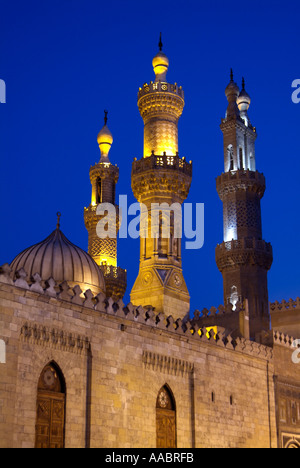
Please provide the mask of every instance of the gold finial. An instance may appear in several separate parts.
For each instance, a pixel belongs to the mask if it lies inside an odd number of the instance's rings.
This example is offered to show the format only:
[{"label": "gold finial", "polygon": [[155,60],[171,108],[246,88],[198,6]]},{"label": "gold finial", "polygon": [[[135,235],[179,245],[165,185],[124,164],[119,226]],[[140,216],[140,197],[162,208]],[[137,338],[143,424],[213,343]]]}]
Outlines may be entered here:
[{"label": "gold finial", "polygon": [[59,212],[57,212],[57,229],[61,228],[60,227],[60,223],[61,213]]}]

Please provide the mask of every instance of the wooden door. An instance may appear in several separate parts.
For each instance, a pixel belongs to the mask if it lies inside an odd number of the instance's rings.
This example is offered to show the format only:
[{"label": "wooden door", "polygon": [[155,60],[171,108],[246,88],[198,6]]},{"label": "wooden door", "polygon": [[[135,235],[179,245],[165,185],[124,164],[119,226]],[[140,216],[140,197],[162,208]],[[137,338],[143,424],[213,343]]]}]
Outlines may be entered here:
[{"label": "wooden door", "polygon": [[157,399],[156,412],[156,422],[157,444],[157,448],[176,448],[176,416],[175,403],[173,398],[169,390],[165,385],[160,391]]},{"label": "wooden door", "polygon": [[63,382],[62,382],[57,369],[52,365],[48,365],[43,371],[39,381],[37,404],[36,433],[36,439],[35,448],[64,448],[64,434],[65,412],[65,396]]}]

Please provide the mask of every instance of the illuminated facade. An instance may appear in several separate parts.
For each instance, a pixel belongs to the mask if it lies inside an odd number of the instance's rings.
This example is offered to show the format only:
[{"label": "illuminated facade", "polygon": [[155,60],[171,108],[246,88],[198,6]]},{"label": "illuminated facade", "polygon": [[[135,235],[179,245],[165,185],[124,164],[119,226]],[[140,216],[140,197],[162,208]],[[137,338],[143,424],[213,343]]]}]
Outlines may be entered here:
[{"label": "illuminated facade", "polygon": [[[92,187],[91,203],[83,213],[89,241],[88,253],[71,243],[61,231],[59,214],[56,228],[48,238],[19,254],[11,263],[0,266],[0,447],[27,448],[185,448],[300,448],[300,351],[297,340],[300,336],[300,299],[268,304],[267,273],[272,263],[272,248],[262,238],[260,201],[265,191],[265,178],[256,169],[255,140],[257,135],[248,115],[250,100],[243,84],[241,93],[232,77],[227,89],[228,109],[221,126],[224,136],[225,171],[217,180],[217,189],[224,206],[224,242],[216,248],[217,264],[224,277],[224,306],[191,312],[187,287],[183,276],[180,239],[175,234],[178,222],[175,208],[169,214],[161,210],[161,203],[180,207],[188,195],[192,179],[192,164],[178,156],[178,121],[184,106],[183,88],[167,83],[166,78],[169,62],[161,49],[153,61],[156,80],[143,86],[138,93],[138,106],[144,121],[144,156],[132,165],[132,190],[147,218],[141,229],[139,274],[131,292],[131,303],[125,305],[122,300],[126,287],[126,272],[117,266],[117,236],[99,238],[99,230],[105,218],[102,207],[116,214],[115,223],[110,223],[108,235],[119,230],[118,207],[115,203],[115,189],[119,175],[119,168],[110,164],[109,153],[113,139],[107,125],[107,116],[98,137],[102,159],[89,170]],[[170,237],[163,236],[164,227],[170,223]],[[200,269],[195,265],[194,275]]]},{"label": "illuminated facade", "polygon": [[[155,81],[140,88],[138,95],[138,105],[140,113],[144,121],[144,158],[134,161],[132,169],[132,190],[137,200],[141,203],[148,215],[144,232],[140,240],[140,269],[138,277],[131,292],[131,300],[134,304],[151,305],[156,313],[175,314],[183,319],[190,310],[190,296],[183,276],[181,252],[181,239],[176,236],[176,223],[182,223],[176,216],[176,209],[166,214],[161,211],[160,206],[166,204],[170,207],[177,206],[178,211],[188,195],[192,179],[192,162],[188,163],[184,158],[180,158],[178,152],[178,121],[182,113],[184,105],[184,94],[182,88],[171,84],[166,81],[166,76],[169,64],[169,60],[161,50],[162,46],[160,42],[160,50],[153,60],[153,66],[155,74]],[[164,236],[164,226],[169,226],[168,235]],[[153,228],[156,228],[157,235],[153,235]]]}]

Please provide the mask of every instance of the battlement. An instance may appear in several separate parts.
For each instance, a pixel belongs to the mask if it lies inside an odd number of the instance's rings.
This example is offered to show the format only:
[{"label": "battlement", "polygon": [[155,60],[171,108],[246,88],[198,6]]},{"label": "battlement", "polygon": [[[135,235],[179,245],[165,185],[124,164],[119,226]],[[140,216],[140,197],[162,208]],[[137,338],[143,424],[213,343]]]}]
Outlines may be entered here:
[{"label": "battlement", "polygon": [[295,349],[295,347],[293,345],[296,339],[293,337],[287,334],[283,333],[279,331],[273,331],[273,341],[275,345],[278,345],[286,347],[290,349]]},{"label": "battlement", "polygon": [[[273,356],[272,348],[239,337],[233,338],[230,333],[223,328],[218,328],[216,334],[214,330],[205,327],[201,328],[192,320],[183,321],[161,313],[156,315],[151,308],[144,308],[141,306],[134,306],[131,302],[126,306],[121,299],[117,302],[101,293],[96,296],[89,290],[83,293],[79,286],[72,288],[66,283],[58,284],[51,278],[46,282],[45,289],[41,283],[41,279],[39,275],[35,274],[30,282],[26,280],[26,272],[22,269],[16,273],[16,279],[11,278],[11,269],[7,263],[0,268],[0,288],[12,287],[21,289],[25,292],[25,296],[35,294],[43,296],[45,301],[55,300],[72,304],[96,312],[102,313],[128,321],[149,326],[159,330],[175,334],[179,337],[186,338],[204,343],[268,360],[272,360]],[[222,313],[223,309],[219,307],[219,312]],[[84,342],[84,337],[80,339]]]},{"label": "battlement", "polygon": [[278,330],[290,336],[293,336],[299,339],[300,337],[300,298],[294,299],[296,300],[291,299],[288,301],[283,300],[282,302],[275,301],[274,303],[270,303],[270,311],[272,323],[272,327],[274,330]]},{"label": "battlement", "polygon": [[289,299],[289,301],[282,300],[282,302],[275,301],[274,303],[270,303],[270,308],[272,312],[283,312],[285,311],[299,309],[299,313],[300,311],[300,298],[296,298],[295,300],[291,299]]}]

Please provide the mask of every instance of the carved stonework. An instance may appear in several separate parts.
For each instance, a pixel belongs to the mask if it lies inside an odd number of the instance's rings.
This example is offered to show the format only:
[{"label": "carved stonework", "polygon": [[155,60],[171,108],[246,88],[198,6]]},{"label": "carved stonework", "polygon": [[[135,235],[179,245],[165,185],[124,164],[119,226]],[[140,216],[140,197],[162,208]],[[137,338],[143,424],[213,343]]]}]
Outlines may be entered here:
[{"label": "carved stonework", "polygon": [[144,351],[142,357],[145,368],[155,371],[159,371],[163,373],[167,373],[171,375],[180,376],[187,375],[193,372],[194,368],[194,364],[187,361],[177,359],[170,356],[165,356],[152,352]]},{"label": "carved stonework", "polygon": [[32,323],[25,323],[21,329],[20,335],[21,341],[31,344],[58,349],[78,354],[86,354],[90,348],[90,343],[87,337],[83,337],[78,335],[53,328],[50,328]]}]

